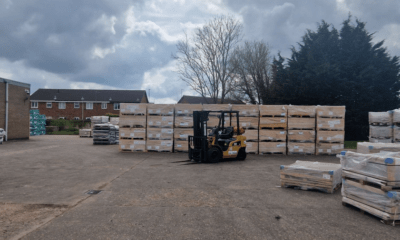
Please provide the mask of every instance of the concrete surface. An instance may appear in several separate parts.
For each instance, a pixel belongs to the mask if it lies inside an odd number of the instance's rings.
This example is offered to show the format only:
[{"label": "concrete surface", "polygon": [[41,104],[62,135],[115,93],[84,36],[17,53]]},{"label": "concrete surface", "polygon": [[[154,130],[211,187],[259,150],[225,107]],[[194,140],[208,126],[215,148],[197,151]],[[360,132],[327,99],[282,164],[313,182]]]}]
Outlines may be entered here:
[{"label": "concrete surface", "polygon": [[[249,155],[246,161],[225,162],[217,164],[186,164],[187,155],[172,153],[118,153],[118,146],[110,146],[92,145],[92,139],[73,136],[37,136],[28,141],[11,141],[0,145],[0,239],[206,239],[397,239],[398,228],[382,224],[378,219],[342,205],[340,191],[333,194],[280,188],[279,166],[290,164],[297,160],[303,160],[339,163],[337,158],[329,156],[263,156]],[[97,195],[85,194],[90,189],[99,189],[104,191]]]}]

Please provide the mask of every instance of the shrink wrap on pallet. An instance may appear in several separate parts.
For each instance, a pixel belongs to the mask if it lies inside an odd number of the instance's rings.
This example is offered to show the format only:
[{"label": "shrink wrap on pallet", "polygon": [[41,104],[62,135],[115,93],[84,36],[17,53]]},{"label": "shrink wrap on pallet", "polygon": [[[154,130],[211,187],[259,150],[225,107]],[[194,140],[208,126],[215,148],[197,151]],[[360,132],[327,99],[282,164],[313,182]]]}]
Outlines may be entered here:
[{"label": "shrink wrap on pallet", "polygon": [[321,118],[317,118],[317,130],[337,130],[344,131],[345,120],[343,119],[337,119]]},{"label": "shrink wrap on pallet", "polygon": [[348,152],[343,151],[339,156],[342,167],[342,169],[367,176],[390,182],[400,181],[400,154],[397,152],[387,152],[372,154],[366,154],[358,153],[347,151]]},{"label": "shrink wrap on pallet", "polygon": [[252,130],[246,129],[244,134],[243,134],[246,138],[247,143],[249,141],[258,142],[259,137],[258,134],[258,130]]},{"label": "shrink wrap on pallet", "polygon": [[177,152],[188,152],[188,141],[176,141],[175,139],[174,144],[174,151]]},{"label": "shrink wrap on pallet", "polygon": [[340,153],[344,148],[344,144],[332,143],[318,143],[316,146],[316,155],[326,154],[330,154],[329,155],[333,154],[335,155]]},{"label": "shrink wrap on pallet", "polygon": [[121,139],[119,145],[120,151],[126,150],[131,151],[146,151],[146,141],[144,140],[129,140]]},{"label": "shrink wrap on pallet", "polygon": [[110,123],[114,125],[119,125],[119,117],[110,117]]},{"label": "shrink wrap on pallet", "polygon": [[288,108],[288,116],[306,116],[315,117],[316,113],[316,106],[303,106],[289,105]]},{"label": "shrink wrap on pallet", "polygon": [[119,131],[119,135],[121,139],[127,138],[132,139],[146,139],[146,129],[144,128],[120,128]]},{"label": "shrink wrap on pallet", "polygon": [[120,103],[120,116],[123,115],[146,115],[147,113],[147,104],[139,103],[141,104],[131,103]]},{"label": "shrink wrap on pallet", "polygon": [[92,133],[92,129],[79,129],[79,136],[82,137],[91,137]]},{"label": "shrink wrap on pallet", "polygon": [[315,154],[315,143],[310,143],[292,142],[288,142],[288,153],[293,153],[310,154]]},{"label": "shrink wrap on pallet", "polygon": [[317,136],[316,138],[317,142],[336,143],[344,143],[344,138],[345,132],[343,131],[317,131]]},{"label": "shrink wrap on pallet", "polygon": [[147,140],[147,149],[148,151],[165,152],[172,152],[173,142],[173,140]]},{"label": "shrink wrap on pallet", "polygon": [[125,115],[119,119],[119,125],[121,128],[130,127],[145,128],[147,124],[146,121],[146,116],[144,115],[140,115],[136,116],[132,115]]},{"label": "shrink wrap on pallet", "polygon": [[150,140],[173,140],[174,134],[174,129],[166,128],[148,128],[147,131],[147,139]]},{"label": "shrink wrap on pallet", "polygon": [[259,152],[260,154],[277,153],[286,154],[286,143],[284,142],[259,142]]},{"label": "shrink wrap on pallet", "polygon": [[284,128],[284,130],[287,126],[287,118],[285,117],[263,117],[261,118],[260,119],[260,127],[263,128]]},{"label": "shrink wrap on pallet", "polygon": [[389,112],[369,112],[369,123],[371,124],[375,123],[379,124],[392,125],[393,119],[392,120],[393,112],[391,111],[387,111]]},{"label": "shrink wrap on pallet", "polygon": [[246,142],[246,151],[247,153],[251,153],[258,154],[258,147],[259,143],[257,142]]},{"label": "shrink wrap on pallet", "polygon": [[393,141],[395,142],[399,142],[400,140],[400,127],[396,126],[393,126]]},{"label": "shrink wrap on pallet", "polygon": [[287,135],[287,131],[285,130],[259,130],[259,141],[282,141],[286,142]]},{"label": "shrink wrap on pallet", "polygon": [[173,128],[174,118],[173,116],[147,116],[147,123],[148,127],[169,128]]},{"label": "shrink wrap on pallet", "polygon": [[176,104],[175,107],[175,116],[191,116],[193,115],[193,111],[202,111],[203,109],[203,105],[199,104]]},{"label": "shrink wrap on pallet", "polygon": [[393,139],[391,138],[381,139],[383,138],[377,138],[369,137],[369,142],[374,143],[392,143],[393,141]]},{"label": "shrink wrap on pallet", "polygon": [[345,106],[317,106],[316,108],[317,116],[320,117],[334,117],[343,118],[345,117],[345,113],[346,111]]},{"label": "shrink wrap on pallet", "polygon": [[148,104],[147,109],[148,115],[152,115],[169,116],[173,116],[174,114],[175,105],[173,104]]},{"label": "shrink wrap on pallet", "polygon": [[297,160],[296,162],[290,165],[281,165],[280,169],[281,179],[281,186],[296,186],[308,189],[315,189],[331,193],[333,192],[335,188],[341,184],[341,178],[342,172],[340,164],[327,163],[315,162],[303,161]]},{"label": "shrink wrap on pallet", "polygon": [[178,128],[189,128],[193,127],[193,117],[191,116],[175,116],[175,127]]},{"label": "shrink wrap on pallet", "polygon": [[288,106],[286,105],[260,105],[259,108],[261,117],[270,117],[275,116],[273,117],[280,116],[285,117],[287,116]]},{"label": "shrink wrap on pallet", "polygon": [[[245,129],[251,128],[249,129],[258,129],[259,125],[259,118],[253,117],[239,117],[240,121],[239,126]],[[238,124],[236,124],[237,122],[236,117],[232,117],[232,121],[231,126],[235,126]]]},{"label": "shrink wrap on pallet", "polygon": [[189,137],[189,136],[193,136],[193,129],[189,128],[175,128],[174,131],[174,138],[175,140],[184,141],[188,141]]},{"label": "shrink wrap on pallet", "polygon": [[288,141],[303,142],[315,142],[315,131],[313,130],[288,130]]},{"label": "shrink wrap on pallet", "polygon": [[396,143],[380,143],[362,142],[358,142],[357,145],[357,152],[360,153],[367,154],[376,153],[380,153],[381,151],[386,152],[400,152],[400,144]]},{"label": "shrink wrap on pallet", "polygon": [[236,105],[232,105],[232,111],[239,111],[239,116],[242,117],[258,117],[259,115],[259,106],[257,105],[248,105],[238,104]]},{"label": "shrink wrap on pallet", "polygon": [[393,113],[393,120],[392,118],[393,122],[394,123],[400,123],[400,110],[394,110]]},{"label": "shrink wrap on pallet", "polygon": [[392,126],[370,126],[370,137],[375,138],[391,138],[393,134],[393,130]]},{"label": "shrink wrap on pallet", "polygon": [[298,130],[306,130],[304,129],[314,130],[315,128],[315,118],[288,118],[288,127],[289,129]]}]

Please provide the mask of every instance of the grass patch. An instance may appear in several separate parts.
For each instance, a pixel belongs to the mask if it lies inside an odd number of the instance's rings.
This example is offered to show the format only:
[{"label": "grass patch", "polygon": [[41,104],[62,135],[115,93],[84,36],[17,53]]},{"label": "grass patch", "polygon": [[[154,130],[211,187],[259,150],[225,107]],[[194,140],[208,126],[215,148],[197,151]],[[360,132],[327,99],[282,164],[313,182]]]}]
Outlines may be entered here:
[{"label": "grass patch", "polygon": [[73,131],[61,130],[62,131],[51,132],[46,133],[49,135],[79,135],[79,130]]},{"label": "grass patch", "polygon": [[344,144],[344,148],[347,149],[357,149],[357,143],[360,142],[365,142],[363,141],[345,141]]}]

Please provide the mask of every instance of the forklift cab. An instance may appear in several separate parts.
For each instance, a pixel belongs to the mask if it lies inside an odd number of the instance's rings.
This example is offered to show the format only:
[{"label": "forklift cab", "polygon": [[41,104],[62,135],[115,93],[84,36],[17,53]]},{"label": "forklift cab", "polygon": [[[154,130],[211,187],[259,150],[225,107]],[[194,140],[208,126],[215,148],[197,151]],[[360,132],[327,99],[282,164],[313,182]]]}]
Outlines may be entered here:
[{"label": "forklift cab", "polygon": [[[239,111],[193,111],[193,121],[194,135],[189,137],[189,159],[199,162],[217,162],[224,158],[235,158],[239,160],[244,160],[246,157],[246,145],[245,143],[246,137],[243,136],[244,130],[239,127]],[[217,126],[211,127],[208,126],[209,117],[210,113],[218,113],[219,120]],[[225,124],[226,116],[228,116],[229,121]]]}]

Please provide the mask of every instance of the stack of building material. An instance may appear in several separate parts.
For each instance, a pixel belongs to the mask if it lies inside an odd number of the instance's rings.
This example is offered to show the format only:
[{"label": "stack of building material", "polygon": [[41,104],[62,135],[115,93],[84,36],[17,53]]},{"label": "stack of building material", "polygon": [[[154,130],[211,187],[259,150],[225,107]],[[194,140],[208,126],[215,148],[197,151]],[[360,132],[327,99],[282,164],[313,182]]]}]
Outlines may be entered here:
[{"label": "stack of building material", "polygon": [[110,123],[114,125],[119,126],[119,117],[110,117]]},{"label": "stack of building material", "polygon": [[[240,126],[245,130],[244,136],[246,136],[246,152],[249,153],[258,154],[258,147],[259,121],[259,105],[232,105],[232,111],[238,111],[239,113]],[[237,121],[236,117],[232,117],[231,126],[237,126],[236,120]]]},{"label": "stack of building material", "polygon": [[30,110],[30,134],[31,136],[38,135],[45,135],[46,133],[46,117],[45,115],[41,115],[39,114],[39,110]]},{"label": "stack of building material", "polygon": [[342,190],[342,199],[343,205],[351,205],[378,217],[387,223],[394,224],[400,220],[400,154],[397,152],[393,152],[366,154],[343,151],[340,157],[343,171]]},{"label": "stack of building material", "polygon": [[316,122],[315,118],[316,112],[316,106],[298,106],[288,105],[288,128],[291,134],[288,135],[288,154],[315,154],[315,141],[316,140],[312,141],[313,136],[315,139],[315,126]]},{"label": "stack of building material", "polygon": [[174,105],[168,104],[149,104],[147,111],[147,147],[147,151],[166,152],[173,152],[173,146],[174,128],[173,130],[174,122]]},{"label": "stack of building material", "polygon": [[259,154],[282,154],[286,155],[287,125],[287,105],[259,105],[260,114],[259,135]]},{"label": "stack of building material", "polygon": [[317,141],[316,150],[316,154],[319,155],[324,154],[331,155],[335,155],[340,153],[344,148],[344,137],[345,115],[345,106],[317,106],[316,110],[317,116],[317,136],[316,143]]},{"label": "stack of building material", "polygon": [[386,152],[400,152],[400,144],[396,143],[378,143],[362,142],[358,142],[357,145],[357,152],[359,153],[368,154]]},{"label": "stack of building material", "polygon": [[92,137],[92,129],[79,129],[79,136],[82,137]]},{"label": "stack of building material", "polygon": [[174,133],[174,152],[188,152],[188,136],[193,135],[193,111],[201,111],[203,108],[203,106],[199,104],[177,104],[175,106],[175,110]]},{"label": "stack of building material", "polygon": [[147,104],[121,103],[120,106],[120,110],[119,125],[120,129],[119,138],[120,136],[119,150],[123,152],[134,152],[138,151],[142,152],[146,152],[146,135],[147,117],[146,119],[147,111]]},{"label": "stack of building material", "polygon": [[118,137],[119,127],[114,125],[107,123],[104,124],[95,124],[93,130],[93,144],[118,144],[119,142]]},{"label": "stack of building material", "polygon": [[400,143],[400,110],[394,110],[392,115],[393,129],[393,139],[392,137],[393,142],[398,143]]},{"label": "stack of building material", "polygon": [[[206,111],[230,111],[231,109],[231,105],[229,104],[207,104],[203,105],[203,110]],[[219,118],[220,114],[211,112],[209,115],[209,120],[207,123],[207,128],[209,128],[209,129],[213,128],[219,124]],[[230,116],[229,116],[226,114],[224,118],[224,124],[225,126],[229,126],[230,122]]]},{"label": "stack of building material", "polygon": [[109,117],[107,116],[92,116],[91,119],[91,126],[93,131],[95,125],[98,124],[105,124],[109,122]]},{"label": "stack of building material", "polygon": [[393,111],[388,111],[386,112],[369,112],[370,135],[369,138],[370,142],[377,143],[379,142],[384,143],[389,143],[393,142]]},{"label": "stack of building material", "polygon": [[281,165],[280,170],[281,187],[297,187],[303,190],[318,190],[329,193],[333,193],[337,189],[338,189],[341,183],[341,164],[324,163],[316,162],[301,161],[297,160],[296,162],[290,165],[285,166]]}]

